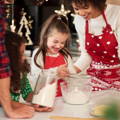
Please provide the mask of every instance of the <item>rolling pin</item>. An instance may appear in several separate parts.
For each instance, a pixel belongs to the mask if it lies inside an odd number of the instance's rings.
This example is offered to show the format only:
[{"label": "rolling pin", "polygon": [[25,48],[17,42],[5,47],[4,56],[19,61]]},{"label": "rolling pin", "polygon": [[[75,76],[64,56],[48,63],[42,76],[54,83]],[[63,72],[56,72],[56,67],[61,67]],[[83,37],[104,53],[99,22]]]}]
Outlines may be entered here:
[{"label": "rolling pin", "polygon": [[70,117],[58,116],[50,116],[49,118],[52,120],[106,120],[102,118],[82,118],[74,117]]}]

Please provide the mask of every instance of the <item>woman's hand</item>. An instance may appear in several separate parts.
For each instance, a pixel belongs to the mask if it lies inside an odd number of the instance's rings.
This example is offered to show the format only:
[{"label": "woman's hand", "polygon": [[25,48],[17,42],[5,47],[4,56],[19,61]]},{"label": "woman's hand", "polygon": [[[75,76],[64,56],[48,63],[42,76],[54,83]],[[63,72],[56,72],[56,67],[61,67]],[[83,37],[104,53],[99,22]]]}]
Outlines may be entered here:
[{"label": "woman's hand", "polygon": [[49,112],[53,111],[53,108],[51,107],[47,107],[41,106],[37,104],[34,104],[33,106],[35,110],[35,111],[40,112]]},{"label": "woman's hand", "polygon": [[59,77],[64,78],[62,77],[67,77],[71,74],[76,74],[82,71],[78,68],[79,67],[73,66],[70,68],[69,66],[69,69],[67,64],[65,64],[60,66],[59,66],[57,70],[57,73]]}]

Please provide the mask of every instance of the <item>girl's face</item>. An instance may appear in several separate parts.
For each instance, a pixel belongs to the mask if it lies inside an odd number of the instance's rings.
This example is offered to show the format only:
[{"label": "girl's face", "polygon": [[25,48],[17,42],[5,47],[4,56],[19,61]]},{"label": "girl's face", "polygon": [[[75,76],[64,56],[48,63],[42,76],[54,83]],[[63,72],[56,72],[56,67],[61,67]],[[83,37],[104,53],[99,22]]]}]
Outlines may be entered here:
[{"label": "girl's face", "polygon": [[54,31],[48,36],[47,43],[47,48],[48,46],[47,52],[51,54],[56,54],[63,48],[65,44],[67,39],[68,39],[68,34],[59,32],[55,29],[56,30],[52,30]]},{"label": "girl's face", "polygon": [[93,4],[92,6],[90,3],[88,7],[84,7],[77,5],[74,3],[72,3],[72,6],[75,12],[75,14],[77,14],[83,17],[88,20],[92,18],[94,18],[100,15],[101,13],[101,11],[94,7],[93,8]]},{"label": "girl's face", "polygon": [[21,61],[19,62],[23,63],[24,63],[24,62],[26,58],[24,54],[25,48],[25,44],[23,42],[20,47],[20,59]]}]

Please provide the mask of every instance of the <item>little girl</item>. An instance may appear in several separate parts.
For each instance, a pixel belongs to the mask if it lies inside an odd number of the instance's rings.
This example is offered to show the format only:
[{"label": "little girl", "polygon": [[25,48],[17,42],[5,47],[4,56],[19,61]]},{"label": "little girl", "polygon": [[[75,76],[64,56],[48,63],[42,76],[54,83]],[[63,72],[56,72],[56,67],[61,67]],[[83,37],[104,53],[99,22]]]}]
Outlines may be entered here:
[{"label": "little girl", "polygon": [[[43,68],[44,69],[55,71],[53,72],[57,73],[60,66],[68,63],[72,63],[71,56],[67,48],[69,44],[70,40],[70,32],[68,27],[66,18],[62,16],[60,16],[56,14],[54,14],[49,17],[43,25],[40,36],[40,42],[39,47],[35,49],[32,56],[31,67],[31,76],[38,76]],[[57,97],[62,95],[61,93],[60,84],[63,80],[59,79],[57,85],[58,83],[57,93]]]},{"label": "little girl", "polygon": [[[30,102],[32,99],[33,94],[31,86],[27,77],[27,73],[29,72],[30,67],[28,63],[24,54],[25,49],[25,45],[26,39],[25,41],[24,37],[20,37],[18,34],[8,31],[6,31],[6,36],[5,43],[9,58],[10,58],[10,66],[12,71],[11,82],[10,88],[12,100],[12,105],[14,108],[19,107],[26,106],[25,104],[21,104],[19,103],[20,97],[21,95],[22,97],[25,101]],[[50,109],[46,107],[47,108],[35,108],[36,111],[51,111],[51,109]],[[29,106],[28,111],[33,109],[34,110],[31,106]]]}]

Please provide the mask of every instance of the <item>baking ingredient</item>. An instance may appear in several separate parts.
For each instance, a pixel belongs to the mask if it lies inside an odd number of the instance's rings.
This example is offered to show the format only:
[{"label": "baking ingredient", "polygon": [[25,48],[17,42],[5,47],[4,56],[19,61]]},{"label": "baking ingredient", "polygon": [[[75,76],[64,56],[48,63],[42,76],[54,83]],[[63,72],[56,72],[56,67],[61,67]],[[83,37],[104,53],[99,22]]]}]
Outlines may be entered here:
[{"label": "baking ingredient", "polygon": [[79,90],[80,91],[76,90],[72,90],[74,91],[70,91],[65,94],[66,95],[63,94],[64,101],[70,104],[84,104],[89,100],[89,96],[83,92]]}]

